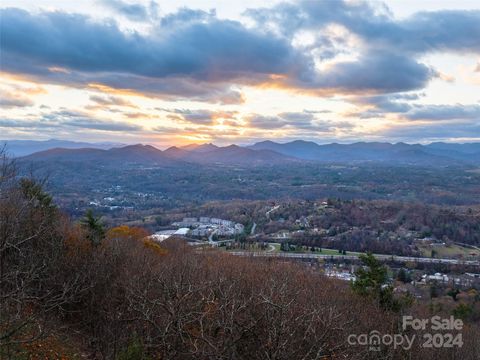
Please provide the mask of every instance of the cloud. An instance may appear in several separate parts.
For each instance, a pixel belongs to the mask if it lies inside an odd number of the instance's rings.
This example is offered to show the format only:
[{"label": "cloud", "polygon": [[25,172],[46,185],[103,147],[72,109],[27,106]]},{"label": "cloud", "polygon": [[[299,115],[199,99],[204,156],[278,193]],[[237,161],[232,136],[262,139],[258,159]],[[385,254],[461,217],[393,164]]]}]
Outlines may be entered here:
[{"label": "cloud", "polygon": [[179,8],[176,13],[168,14],[166,16],[162,17],[160,23],[162,27],[173,27],[175,26],[193,22],[204,22],[212,20],[216,17],[216,11],[213,9],[208,12],[186,8],[186,7]]},{"label": "cloud", "polygon": [[[395,43],[399,48],[409,51],[421,53],[436,51],[471,52],[480,53],[480,43],[478,40],[480,37],[480,10],[443,10],[434,12],[421,12],[417,13],[398,24],[398,29],[384,35],[390,42],[392,47]],[[378,37],[382,40],[382,34]]]},{"label": "cloud", "polygon": [[278,28],[285,36],[301,29],[320,31],[332,24],[340,25],[363,40],[367,47],[392,51],[415,53],[425,53],[434,51],[473,52],[480,53],[480,44],[478,40],[480,36],[480,10],[446,10],[416,13],[403,20],[396,20],[386,4],[362,1],[314,1],[305,0],[294,3],[281,3],[271,8],[250,9],[245,14],[254,19],[259,27]]},{"label": "cloud", "polygon": [[264,79],[271,73],[286,74],[294,69],[305,60],[301,54],[295,52],[285,39],[248,29],[238,22],[213,18],[207,22],[191,21],[173,26],[161,28],[146,35],[122,32],[113,20],[96,22],[85,16],[60,12],[47,12],[32,14],[23,10],[8,8],[1,9],[2,67],[4,71],[30,75],[41,81],[81,86],[96,82],[116,89],[130,89],[152,95],[164,94],[189,98],[200,101],[204,100],[231,104],[242,102],[243,98],[240,92],[231,88],[233,80],[249,83]]},{"label": "cloud", "polygon": [[407,124],[394,126],[378,133],[377,135],[386,138],[411,142],[445,140],[452,140],[466,138],[480,140],[480,124],[477,122],[468,122],[456,123],[453,127],[451,123],[418,124]]},{"label": "cloud", "polygon": [[196,81],[186,78],[172,78],[158,79],[126,74],[105,74],[101,75],[91,75],[78,79],[69,80],[64,77],[59,81],[67,81],[75,87],[75,83],[80,83],[92,88],[109,94],[114,93],[121,93],[132,94],[140,96],[159,97],[165,100],[171,101],[186,100],[224,104],[242,104],[245,100],[242,93],[227,83],[211,83],[204,81]]},{"label": "cloud", "polygon": [[[232,111],[215,111],[203,109],[158,109],[156,110],[164,111],[168,113],[167,117],[179,123],[186,123],[202,125],[211,125],[216,124],[218,119],[227,120],[235,120],[236,112]],[[229,123],[233,125],[233,122]]]},{"label": "cloud", "polygon": [[14,59],[18,66],[31,66],[30,71],[39,72],[46,66],[54,66],[79,71],[106,71],[158,78],[169,76],[187,76],[201,80],[228,80],[250,73],[266,74],[289,72],[301,55],[295,53],[286,41],[266,33],[249,30],[238,22],[214,19],[208,22],[194,22],[147,35],[123,33],[113,21],[95,22],[85,16],[58,12],[46,12],[35,15],[20,9],[2,9],[2,48],[6,55],[4,66],[6,70],[15,69]]},{"label": "cloud", "polygon": [[287,125],[287,123],[282,119],[278,117],[274,116],[266,116],[255,114],[254,114],[247,117],[248,122],[250,127],[261,129],[276,129],[281,128]]},{"label": "cloud", "polygon": [[345,99],[348,101],[357,105],[366,106],[371,108],[357,112],[351,112],[345,114],[348,116],[356,116],[362,119],[375,118],[381,118],[388,113],[406,113],[413,107],[407,101],[420,99],[420,95],[416,93],[411,93],[407,94],[393,94],[383,95],[361,96]]},{"label": "cloud", "polygon": [[23,128],[27,129],[38,128],[52,128],[56,127],[56,124],[53,124],[48,122],[36,120],[20,119],[0,119],[0,127],[7,128]]},{"label": "cloud", "polygon": [[133,21],[143,21],[147,20],[149,16],[148,8],[140,4],[134,4],[128,3],[124,1],[118,0],[101,0],[101,3],[107,7],[124,16]]},{"label": "cloud", "polygon": [[266,130],[287,129],[291,131],[306,130],[317,132],[330,132],[339,129],[345,129],[354,128],[353,124],[347,121],[340,121],[322,120],[316,119],[312,113],[307,111],[301,112],[290,112],[280,113],[275,116],[267,116],[256,114],[251,114],[245,119],[251,128]]},{"label": "cloud", "polygon": [[[480,53],[480,11],[450,11],[422,12],[397,21],[385,5],[359,1],[301,1],[293,3],[282,3],[269,8],[251,9],[245,13],[254,21],[254,26],[235,21],[218,18],[214,10],[209,11],[181,8],[176,12],[151,21],[157,10],[156,2],[152,2],[147,6],[121,0],[103,0],[103,4],[133,20],[144,21],[150,19],[149,27],[141,32],[122,30],[112,18],[95,19],[86,16],[59,11],[31,13],[15,8],[1,9],[2,70],[12,73],[27,75],[38,81],[82,87],[95,83],[110,88],[136,92],[169,100],[190,100],[214,102],[224,104],[237,104],[245,101],[238,85],[263,86],[276,86],[320,95],[345,94],[385,94],[409,91],[424,88],[430,80],[442,74],[418,60],[425,54],[440,51]],[[306,32],[314,38],[306,45],[296,40]]]},{"label": "cloud", "polygon": [[168,118],[182,122],[186,122],[198,124],[209,125],[213,124],[213,116],[214,112],[207,110],[190,110],[186,109],[184,110],[178,109],[174,111],[174,115],[169,115]]},{"label": "cloud", "polygon": [[12,93],[2,90],[0,90],[0,106],[4,108],[21,107],[26,107],[33,106],[34,102],[30,99],[20,94],[16,93]]},{"label": "cloud", "polygon": [[44,123],[55,124],[59,127],[66,127],[64,126],[104,131],[121,132],[133,132],[142,130],[143,128],[139,125],[122,122],[100,119],[91,116],[87,113],[80,111],[65,109],[61,110],[50,112],[42,116],[42,120]]},{"label": "cloud", "polygon": [[100,120],[87,118],[72,118],[74,119],[63,121],[61,125],[65,125],[89,129],[105,131],[125,132],[132,131],[138,131],[142,130],[142,127],[134,124],[129,124],[120,122]]},{"label": "cloud", "polygon": [[305,112],[286,112],[278,114],[278,116],[286,121],[294,123],[302,122],[303,123],[310,123],[314,119],[314,115],[310,112],[303,111]]},{"label": "cloud", "polygon": [[180,132],[181,134],[182,129],[171,127],[161,126],[157,126],[152,128],[152,131],[167,135],[178,135]]},{"label": "cloud", "polygon": [[480,126],[480,105],[474,104],[468,105],[459,104],[455,105],[417,105],[404,116],[410,120],[434,120],[438,121],[453,120],[476,120]]},{"label": "cloud", "polygon": [[386,93],[415,90],[423,88],[429,80],[436,76],[436,72],[432,69],[409,58],[403,56],[390,53],[380,52],[373,52],[363,56],[359,59],[355,61],[338,62],[325,71],[314,77],[310,86],[315,87],[342,90],[346,93],[366,92],[377,92]]},{"label": "cloud", "polygon": [[135,108],[138,106],[136,106],[130,102],[120,97],[114,96],[106,96],[92,95],[88,98],[92,101],[100,105],[104,106],[108,106],[112,105],[114,106],[131,107]]},{"label": "cloud", "polygon": [[[329,52],[334,60],[338,55],[346,53],[353,56],[358,60],[346,61],[335,61],[323,71],[303,72],[304,76],[288,79],[287,83],[293,87],[319,89],[332,89],[336,92],[349,93],[363,91],[378,93],[389,93],[419,89],[424,87],[434,77],[443,77],[440,73],[415,60],[424,54],[442,51],[462,53],[469,52],[480,53],[480,11],[442,11],[417,13],[403,20],[396,20],[385,4],[360,1],[310,1],[306,0],[292,3],[281,3],[270,8],[250,9],[245,14],[256,22],[258,29],[269,29],[287,38],[294,38],[296,34],[307,32],[314,37],[314,47],[307,49],[318,62],[323,62],[322,56],[313,54]],[[347,37],[355,39],[353,46],[344,43]],[[333,35],[328,34],[333,25],[336,27]]]}]

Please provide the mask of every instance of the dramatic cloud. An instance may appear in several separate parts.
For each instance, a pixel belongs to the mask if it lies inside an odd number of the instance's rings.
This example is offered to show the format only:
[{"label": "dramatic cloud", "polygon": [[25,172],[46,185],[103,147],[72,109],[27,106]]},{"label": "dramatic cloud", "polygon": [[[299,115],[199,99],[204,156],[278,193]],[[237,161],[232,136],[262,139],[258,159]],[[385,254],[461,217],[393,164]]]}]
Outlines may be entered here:
[{"label": "dramatic cloud", "polygon": [[337,63],[315,79],[313,85],[324,88],[330,88],[348,91],[367,91],[392,92],[405,91],[423,88],[426,84],[435,74],[433,70],[422,64],[416,62],[409,58],[389,53],[380,52],[376,52],[367,55],[356,61]]},{"label": "dramatic cloud", "polygon": [[[449,49],[453,51],[478,51],[479,12],[447,12],[418,14],[402,22],[395,22],[384,9],[365,3],[335,1],[307,2],[294,4],[282,4],[271,9],[251,10],[247,13],[260,23],[257,28],[248,28],[240,22],[218,19],[214,13],[182,8],[177,13],[165,15],[148,34],[121,31],[113,20],[95,21],[83,15],[58,12],[29,13],[23,10],[9,8],[1,10],[2,61],[4,70],[16,73],[30,74],[56,82],[81,83],[99,82],[115,88],[129,89],[150,93],[181,94],[198,98],[201,93],[191,82],[198,82],[222,84],[215,95],[223,98],[220,102],[240,102],[238,93],[230,89],[231,84],[257,84],[279,79],[281,84],[287,87],[313,89],[332,89],[342,92],[356,91],[395,92],[422,88],[437,72],[411,58],[401,54],[405,51],[424,52],[440,49]],[[364,39],[365,43],[359,47],[361,54],[357,60],[336,62],[321,71],[315,67],[316,55],[330,52],[333,58],[339,50],[331,47],[340,37],[330,39],[327,31],[310,51],[294,46],[296,32],[307,29],[320,30],[331,24],[339,24]],[[147,9],[139,5],[132,5],[116,0],[105,0],[115,10],[141,18],[146,17]],[[443,24],[457,23],[450,32]],[[441,25],[436,25],[434,19],[440,19]]]},{"label": "dramatic cloud", "polygon": [[[98,72],[103,71],[125,73],[156,78],[168,76],[187,76],[203,80],[228,80],[250,73],[264,74],[289,72],[301,58],[301,54],[296,54],[286,41],[269,34],[248,30],[238,22],[214,19],[209,22],[192,22],[170,29],[159,28],[158,33],[143,36],[137,33],[127,34],[122,32],[113,21],[100,23],[91,21],[87,16],[57,12],[34,15],[20,9],[2,9],[2,45],[5,56],[3,67],[7,70],[22,70],[26,72],[44,72],[46,66],[64,68],[70,70]],[[44,41],[51,38],[55,41]]]},{"label": "dramatic cloud", "polygon": [[248,10],[246,14],[254,18],[260,27],[274,28],[286,35],[290,34],[301,29],[321,30],[332,24],[341,25],[364,40],[368,47],[399,52],[424,53],[434,51],[461,51],[480,52],[480,11],[449,10],[430,12],[420,12],[400,21],[396,21],[386,5],[371,2],[355,1],[314,1],[304,0],[294,3],[282,3],[271,8],[253,9]]},{"label": "dramatic cloud", "polygon": [[[216,10],[178,8],[175,12],[160,14],[156,1],[100,0],[105,13],[92,16],[63,10],[57,5],[41,10],[10,8],[0,8],[1,71],[9,80],[0,96],[0,106],[8,110],[0,126],[21,129],[61,129],[142,133],[179,131],[190,138],[247,137],[274,134],[281,136],[349,136],[355,133],[374,135],[392,125],[400,136],[409,137],[410,126],[418,132],[428,121],[436,128],[425,127],[425,133],[436,137],[450,126],[462,128],[457,134],[478,130],[480,111],[470,87],[478,85],[479,63],[472,62],[480,52],[480,10],[447,10],[413,13],[400,19],[385,5],[377,2],[339,0],[335,1],[316,1],[304,0],[278,3],[270,7],[251,9],[235,20],[217,16]],[[85,112],[62,109],[54,100],[64,88],[70,88],[71,99],[66,106],[84,108]],[[443,90],[450,91],[462,81],[467,98],[450,98]],[[448,68],[461,57],[460,66]],[[325,106],[326,110],[297,110],[306,108],[321,109]],[[320,113],[329,113],[327,121]]]}]

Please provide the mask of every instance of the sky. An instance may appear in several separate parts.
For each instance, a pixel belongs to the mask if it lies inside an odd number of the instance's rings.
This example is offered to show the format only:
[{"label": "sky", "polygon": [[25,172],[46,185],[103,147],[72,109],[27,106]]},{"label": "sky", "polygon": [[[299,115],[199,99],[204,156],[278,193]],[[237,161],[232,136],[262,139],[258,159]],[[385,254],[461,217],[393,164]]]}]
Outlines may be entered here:
[{"label": "sky", "polygon": [[137,1],[123,0],[71,1],[1,1],[0,10],[0,139],[59,139],[96,142],[147,143],[162,147],[192,143],[247,144],[268,139],[283,142],[301,139],[324,143],[336,142],[379,141],[416,143],[480,141],[480,3],[476,1],[332,1],[206,1]]}]

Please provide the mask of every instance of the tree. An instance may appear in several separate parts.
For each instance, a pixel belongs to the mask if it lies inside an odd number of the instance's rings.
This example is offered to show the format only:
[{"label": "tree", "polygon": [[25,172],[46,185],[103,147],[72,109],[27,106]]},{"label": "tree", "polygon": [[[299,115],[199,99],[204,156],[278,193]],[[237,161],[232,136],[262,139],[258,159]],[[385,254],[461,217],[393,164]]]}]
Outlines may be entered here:
[{"label": "tree", "polygon": [[457,301],[457,297],[460,292],[459,289],[450,289],[447,294],[449,296],[451,296],[454,301]]},{"label": "tree", "polygon": [[148,232],[142,228],[136,227],[131,227],[124,225],[123,225],[109,229],[106,233],[106,238],[112,240],[142,240],[148,237]]},{"label": "tree", "polygon": [[32,178],[19,178],[15,164],[6,155],[4,150],[0,149],[0,358],[16,358],[12,351],[20,345],[30,343],[47,335],[52,325],[52,313],[61,308],[69,298],[74,297],[78,288],[82,286],[80,281],[72,276],[65,278],[62,269],[67,260],[63,254],[66,247],[64,228],[68,221],[62,216],[53,202],[52,197],[43,190],[43,182]]},{"label": "tree", "polygon": [[397,275],[397,279],[402,282],[405,283],[410,283],[411,281],[411,277],[409,273],[403,268],[401,268],[398,273]]},{"label": "tree", "polygon": [[439,293],[439,291],[438,284],[436,282],[432,282],[432,284],[430,286],[430,298],[433,298],[431,299],[438,297]]},{"label": "tree", "polygon": [[457,305],[457,306],[452,312],[453,316],[455,316],[455,317],[463,320],[467,320],[473,313],[473,308],[470,304],[461,303]]},{"label": "tree", "polygon": [[86,213],[84,218],[81,220],[81,224],[87,232],[87,238],[93,246],[99,246],[104,239],[106,234],[104,226],[101,221],[101,217],[96,217],[91,209],[88,209]]},{"label": "tree", "polygon": [[388,283],[387,269],[370,253],[365,254],[361,254],[359,258],[365,266],[358,269],[356,273],[356,280],[351,283],[353,291],[362,296],[372,298],[376,300],[382,308],[390,310],[398,310],[399,305],[393,297],[393,288]]}]

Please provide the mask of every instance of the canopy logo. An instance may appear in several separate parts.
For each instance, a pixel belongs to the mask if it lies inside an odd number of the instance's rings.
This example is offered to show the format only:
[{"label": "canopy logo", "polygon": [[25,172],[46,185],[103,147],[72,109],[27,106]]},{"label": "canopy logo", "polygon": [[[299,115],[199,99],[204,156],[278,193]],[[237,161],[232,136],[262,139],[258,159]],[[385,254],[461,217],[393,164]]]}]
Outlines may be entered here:
[{"label": "canopy logo", "polygon": [[350,334],[347,340],[349,345],[356,346],[368,346],[370,351],[380,351],[381,346],[392,346],[396,349],[401,347],[406,350],[410,350],[412,347],[415,339],[415,335],[410,336],[402,334],[381,334],[378,330],[374,330],[367,334]]},{"label": "canopy logo", "polygon": [[376,330],[374,330],[367,334],[349,334],[347,341],[350,346],[368,346],[369,351],[380,351],[382,347],[392,347],[395,349],[402,348],[405,350],[411,350],[417,338],[419,342],[419,346],[425,348],[444,348],[463,347],[463,342],[462,333],[460,332],[463,328],[463,323],[461,319],[456,319],[452,316],[444,320],[439,316],[435,316],[429,319],[420,319],[409,316],[404,316],[402,320],[402,331],[414,331],[417,333],[409,334],[405,333],[389,334],[383,334]]}]

